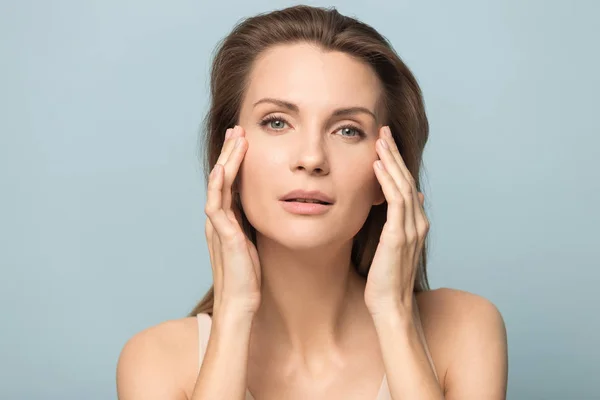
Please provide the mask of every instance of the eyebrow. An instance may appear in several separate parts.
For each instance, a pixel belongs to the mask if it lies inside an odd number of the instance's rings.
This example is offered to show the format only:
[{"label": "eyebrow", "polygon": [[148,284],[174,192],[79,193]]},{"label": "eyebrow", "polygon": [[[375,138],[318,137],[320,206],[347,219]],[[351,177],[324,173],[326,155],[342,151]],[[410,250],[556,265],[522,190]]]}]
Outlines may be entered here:
[{"label": "eyebrow", "polygon": [[[354,107],[341,108],[334,110],[332,115],[335,117],[341,116],[345,116],[360,113],[364,113],[372,116],[375,121],[377,121],[377,117],[372,111],[364,107],[356,106]],[[287,109],[296,113],[300,112],[299,111],[299,107],[297,105],[290,102],[278,99],[272,98],[263,98],[254,103],[253,108],[262,103],[269,103],[274,104]]]}]

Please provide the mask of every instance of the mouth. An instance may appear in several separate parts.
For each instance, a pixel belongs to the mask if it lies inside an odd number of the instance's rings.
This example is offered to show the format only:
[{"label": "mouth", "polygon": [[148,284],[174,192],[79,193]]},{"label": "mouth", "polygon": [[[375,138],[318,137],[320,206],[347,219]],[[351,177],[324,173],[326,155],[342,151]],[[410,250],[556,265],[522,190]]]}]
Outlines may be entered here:
[{"label": "mouth", "polygon": [[311,203],[322,205],[329,205],[333,204],[335,200],[329,195],[318,190],[310,190],[296,189],[281,197],[280,198],[281,201],[292,203]]},{"label": "mouth", "polygon": [[319,215],[324,214],[331,210],[333,204],[318,200],[296,199],[288,199],[286,200],[280,200],[280,204],[282,205],[283,209],[292,214],[309,216],[312,215]]},{"label": "mouth", "polygon": [[332,203],[327,202],[319,200],[313,199],[289,199],[285,200],[282,200],[286,202],[303,203],[314,204],[331,205]]}]

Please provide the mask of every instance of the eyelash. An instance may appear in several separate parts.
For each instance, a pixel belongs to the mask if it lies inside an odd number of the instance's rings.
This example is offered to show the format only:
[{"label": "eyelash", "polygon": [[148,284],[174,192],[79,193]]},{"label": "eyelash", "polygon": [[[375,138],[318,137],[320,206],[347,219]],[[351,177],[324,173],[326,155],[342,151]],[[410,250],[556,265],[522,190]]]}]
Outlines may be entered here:
[{"label": "eyelash", "polygon": [[[342,136],[351,139],[357,137],[364,138],[366,135],[364,131],[358,127],[354,125],[350,124],[346,124],[337,128],[337,130],[344,129],[352,129],[356,131],[358,135],[352,136]],[[289,125],[286,119],[276,115],[271,115],[261,120],[259,124],[262,127],[264,127],[271,122],[276,121],[280,121],[285,123]]]}]

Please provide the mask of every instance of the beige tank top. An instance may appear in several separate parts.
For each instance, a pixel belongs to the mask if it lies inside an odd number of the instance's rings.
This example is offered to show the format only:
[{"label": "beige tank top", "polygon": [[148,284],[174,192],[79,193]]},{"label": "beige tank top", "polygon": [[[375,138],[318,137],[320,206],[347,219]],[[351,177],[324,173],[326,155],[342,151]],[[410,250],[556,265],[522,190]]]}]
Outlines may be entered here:
[{"label": "beige tank top", "polygon": [[[204,313],[200,313],[195,317],[197,317],[199,336],[199,354],[198,373],[202,362],[206,349],[210,333],[212,320],[208,314]],[[417,322],[417,330],[421,339],[432,369],[439,383],[439,379],[424,335],[421,321],[415,297],[413,295],[413,309],[415,313],[415,319]],[[387,383],[386,375],[384,375],[380,388],[376,397],[374,400],[392,400],[391,395]],[[250,391],[246,388],[246,400],[255,400]]]}]

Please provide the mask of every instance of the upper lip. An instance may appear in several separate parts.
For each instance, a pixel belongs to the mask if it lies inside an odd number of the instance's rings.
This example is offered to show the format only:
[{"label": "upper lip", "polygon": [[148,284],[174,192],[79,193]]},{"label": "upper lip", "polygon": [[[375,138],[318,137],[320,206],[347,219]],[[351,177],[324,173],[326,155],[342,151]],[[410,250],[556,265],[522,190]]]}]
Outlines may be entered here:
[{"label": "upper lip", "polygon": [[299,190],[294,190],[288,193],[279,199],[283,201],[293,199],[298,199],[317,200],[331,204],[335,201],[329,196],[319,191],[313,190],[315,191],[308,191],[297,189]]}]

